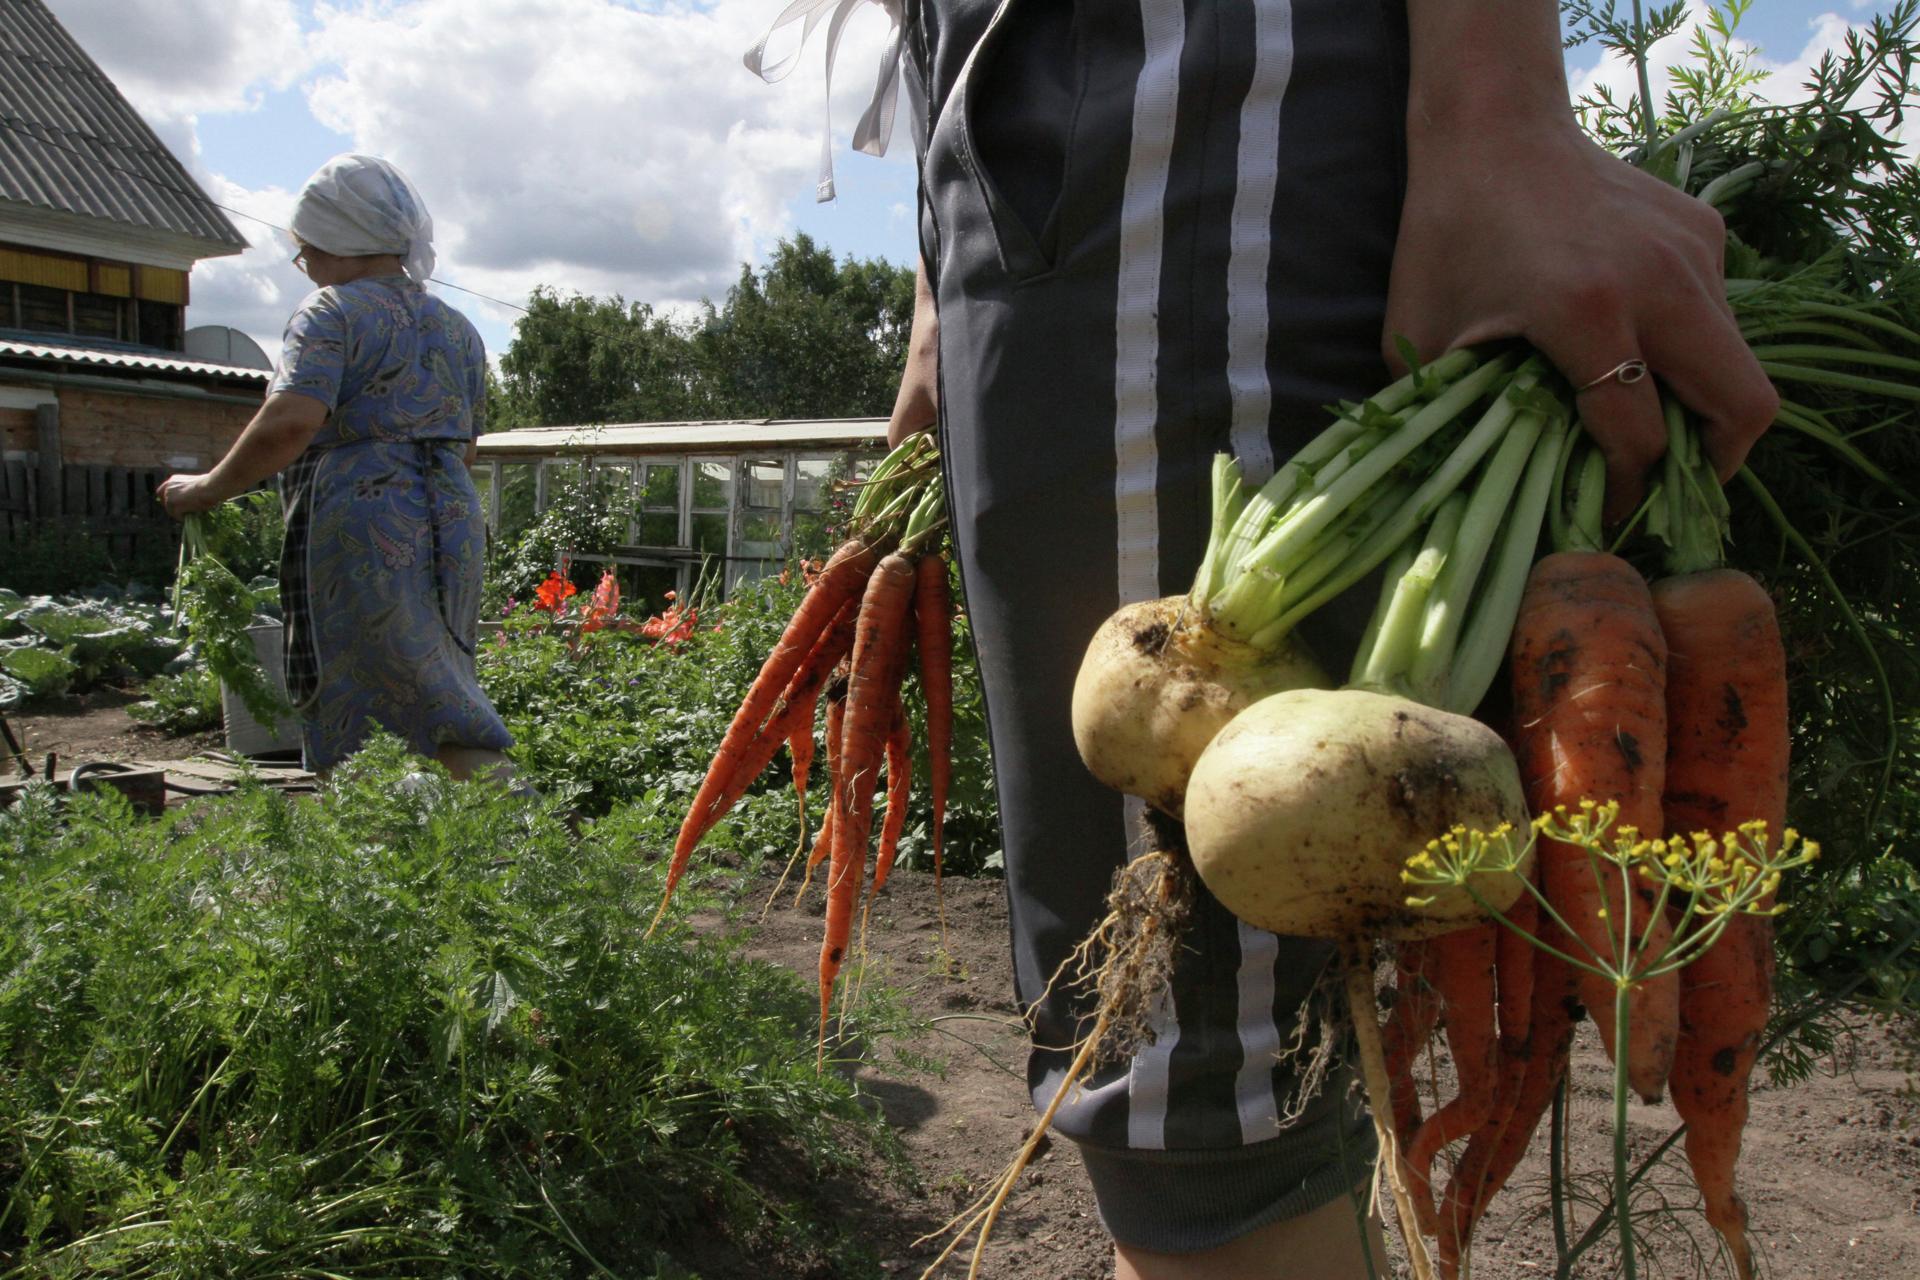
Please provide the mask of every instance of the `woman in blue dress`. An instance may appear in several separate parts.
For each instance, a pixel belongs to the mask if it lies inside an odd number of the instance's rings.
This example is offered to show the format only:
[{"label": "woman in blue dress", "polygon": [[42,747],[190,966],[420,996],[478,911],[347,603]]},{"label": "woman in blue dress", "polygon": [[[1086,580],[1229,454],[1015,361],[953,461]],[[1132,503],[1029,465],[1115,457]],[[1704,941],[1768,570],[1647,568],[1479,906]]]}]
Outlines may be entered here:
[{"label": "woman in blue dress", "polygon": [[431,218],[408,180],[383,159],[344,154],[323,165],[301,192],[292,220],[297,264],[317,286],[290,320],[269,397],[224,458],[206,474],[170,476],[159,488],[160,502],[175,517],[212,507],[278,474],[286,521],[281,588],[286,624],[286,678],[290,700],[301,718],[306,767],[326,772],[382,727],[461,777],[511,772],[503,753],[512,738],[476,680],[474,650],[485,546],[484,514],[468,471],[484,415],[484,350],[467,318],[422,287],[433,266]]}]

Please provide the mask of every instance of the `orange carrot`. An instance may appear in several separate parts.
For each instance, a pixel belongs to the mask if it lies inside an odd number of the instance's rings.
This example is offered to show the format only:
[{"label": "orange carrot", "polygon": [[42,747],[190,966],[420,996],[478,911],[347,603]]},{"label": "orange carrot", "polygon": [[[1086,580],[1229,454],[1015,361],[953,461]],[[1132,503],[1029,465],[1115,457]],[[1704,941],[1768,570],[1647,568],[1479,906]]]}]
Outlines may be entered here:
[{"label": "orange carrot", "polygon": [[[1652,836],[1664,832],[1661,804],[1666,764],[1666,650],[1645,581],[1627,561],[1599,552],[1558,552],[1538,562],[1529,577],[1512,640],[1515,748],[1530,809],[1538,814],[1587,799],[1619,802],[1618,823]],[[1542,891],[1580,941],[1610,964],[1616,962],[1608,924],[1626,918],[1625,878],[1616,867],[1602,866],[1600,878],[1579,847],[1542,839],[1539,852]],[[1678,1031],[1678,980],[1671,974],[1637,983],[1630,1003],[1628,1078],[1635,1091],[1651,1102],[1663,1093]],[[1611,1056],[1617,1052],[1612,984],[1582,971],[1577,978],[1583,999]],[[1654,895],[1635,883],[1634,941],[1651,929],[1650,956],[1663,953],[1672,932],[1664,919],[1651,919]]]},{"label": "orange carrot", "polygon": [[843,730],[847,677],[843,663],[823,693],[827,703],[827,709],[824,739],[828,771],[829,796],[821,829],[807,862],[802,884],[796,894],[796,904],[803,898],[816,867],[831,854],[832,835],[840,791],[841,770],[839,764],[840,743]]},{"label": "orange carrot", "polygon": [[[943,841],[944,819],[951,779],[951,749],[953,714],[951,607],[947,563],[943,557],[929,553],[916,566],[915,613],[920,676],[925,705],[931,811],[931,842],[937,895],[943,870]],[[944,925],[943,901],[940,914]]]},{"label": "orange carrot", "polygon": [[736,711],[677,835],[661,904],[648,931],[657,927],[692,851],[718,814],[726,812],[719,801],[736,782],[748,754],[795,673],[816,649],[816,644],[850,600],[854,600],[873,569],[874,550],[858,540],[851,540],[836,551],[808,591]]},{"label": "orange carrot", "polygon": [[911,781],[911,741],[909,724],[904,705],[896,698],[894,714],[885,749],[888,779],[887,805],[876,855],[874,873],[869,892],[869,899],[884,886],[896,856],[899,839],[904,830]]},{"label": "orange carrot", "polygon": [[1420,1215],[1433,1219],[1431,1183],[1433,1161],[1442,1147],[1487,1125],[1494,1108],[1499,1061],[1495,1009],[1495,960],[1500,924],[1491,922],[1450,932],[1428,941],[1433,957],[1430,978],[1442,1004],[1446,1035],[1458,1082],[1456,1095],[1417,1128],[1405,1158],[1410,1175],[1408,1190]]},{"label": "orange carrot", "polygon": [[[1718,836],[1750,820],[1765,820],[1768,840],[1778,843],[1786,821],[1789,742],[1784,651],[1771,599],[1751,576],[1720,568],[1663,579],[1653,588],[1653,600],[1669,650],[1667,705],[1669,728],[1665,802],[1669,830],[1678,837],[1700,830]],[[1710,1222],[1725,1242],[1741,1280],[1751,1280],[1754,1263],[1746,1237],[1747,1211],[1735,1188],[1735,1170],[1748,1111],[1748,1084],[1769,1014],[1774,959],[1770,918],[1738,914],[1714,945],[1681,972],[1680,1036],[1671,1077],[1674,1107],[1688,1127],[1684,1146]]]},{"label": "orange carrot", "polygon": [[1536,960],[1535,944],[1525,935],[1538,933],[1538,903],[1530,894],[1522,896],[1506,913],[1509,926],[1502,926],[1496,942],[1495,974],[1499,1036],[1498,1071],[1488,1120],[1471,1136],[1450,1180],[1438,1215],[1439,1259],[1444,1274],[1450,1275],[1466,1253],[1472,1230],[1492,1193],[1486,1186],[1489,1159],[1518,1108],[1534,1053],[1533,995]]},{"label": "orange carrot", "polygon": [[1428,942],[1423,940],[1400,944],[1396,961],[1396,998],[1382,1034],[1383,1050],[1388,1072],[1394,1124],[1403,1153],[1422,1120],[1415,1065],[1439,1018],[1440,1004],[1428,978],[1433,956]]},{"label": "orange carrot", "polygon": [[912,561],[894,552],[875,566],[860,605],[841,745],[832,849],[828,880],[825,929],[819,963],[820,993],[820,1046],[823,1055],[831,992],[850,942],[853,907],[864,872],[871,827],[873,789],[883,757],[908,650],[903,625],[912,600],[914,577]]},{"label": "orange carrot", "polygon": [[[674,859],[666,869],[666,885],[648,933],[658,928],[694,848],[733,807],[774,757],[802,727],[811,736],[815,701],[836,665],[850,647],[859,604],[843,598],[822,629],[812,629],[812,640],[798,662],[783,664],[788,680],[766,703],[766,723],[736,743],[720,748],[674,839]],[[741,714],[757,696],[750,692],[728,731],[728,740],[741,723]],[[786,628],[790,636],[808,606],[804,602]],[[754,684],[764,681],[773,668],[771,657]]]},{"label": "orange carrot", "polygon": [[[1574,1032],[1581,1015],[1574,970],[1558,957],[1541,950],[1532,957],[1528,1053],[1518,1092],[1504,1119],[1473,1135],[1453,1176],[1439,1238],[1439,1258],[1444,1276],[1455,1277],[1476,1223],[1525,1155],[1536,1129],[1566,1074]],[[1545,944],[1571,954],[1566,936],[1548,921],[1541,920],[1536,935]],[[1452,1193],[1455,1183],[1461,1188],[1458,1197]]]},{"label": "orange carrot", "polygon": [[[1401,943],[1396,958],[1395,1000],[1382,1033],[1383,1055],[1387,1070],[1392,1121],[1400,1163],[1402,1184],[1411,1188],[1416,1182],[1406,1155],[1423,1120],[1416,1065],[1421,1052],[1428,1042],[1440,1015],[1441,1002],[1430,980],[1435,957],[1430,940]],[[1418,1194],[1411,1199],[1419,1231],[1432,1234],[1432,1197]]]},{"label": "orange carrot", "polygon": [[806,800],[811,767],[817,749],[813,729],[819,694],[817,688],[799,710],[795,726],[788,739],[792,772],[801,827],[801,843],[804,848],[806,840],[807,815]]}]

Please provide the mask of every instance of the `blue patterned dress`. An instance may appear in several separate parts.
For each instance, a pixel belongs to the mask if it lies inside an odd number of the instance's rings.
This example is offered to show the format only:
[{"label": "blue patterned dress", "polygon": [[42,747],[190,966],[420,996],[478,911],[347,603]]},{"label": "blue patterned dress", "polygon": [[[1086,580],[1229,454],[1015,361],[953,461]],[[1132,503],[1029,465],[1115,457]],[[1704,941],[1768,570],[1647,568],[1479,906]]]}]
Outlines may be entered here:
[{"label": "blue patterned dress", "polygon": [[463,458],[484,417],[484,353],[480,337],[464,316],[401,275],[369,278],[312,292],[289,322],[271,393],[292,392],[320,400],[330,411],[326,424],[279,480],[288,528],[281,561],[288,692],[302,718],[305,763],[309,769],[327,769],[359,747],[374,728],[385,727],[425,755],[444,745],[505,750],[513,739],[476,680],[474,650],[485,547],[485,518]]}]

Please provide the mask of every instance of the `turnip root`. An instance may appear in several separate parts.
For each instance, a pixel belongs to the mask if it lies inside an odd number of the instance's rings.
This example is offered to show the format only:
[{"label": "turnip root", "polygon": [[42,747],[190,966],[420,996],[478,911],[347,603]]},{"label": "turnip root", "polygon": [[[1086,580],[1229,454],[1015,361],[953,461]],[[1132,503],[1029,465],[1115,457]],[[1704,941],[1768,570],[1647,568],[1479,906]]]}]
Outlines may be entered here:
[{"label": "turnip root", "polygon": [[1276,650],[1263,650],[1226,638],[1197,623],[1184,595],[1140,602],[1120,609],[1103,624],[1090,643],[1074,686],[1072,708],[1075,743],[1093,776],[1121,792],[1137,796],[1169,816],[1180,818],[1192,766],[1213,736],[1240,711],[1271,692],[1295,688],[1327,688],[1324,671],[1296,644],[1288,642]]},{"label": "turnip root", "polygon": [[[1298,690],[1271,695],[1245,710],[1214,738],[1194,768],[1186,799],[1187,836],[1196,869],[1209,890],[1240,919],[1274,932],[1352,942],[1427,938],[1484,920],[1486,910],[1463,889],[1449,889],[1417,909],[1409,907],[1402,875],[1408,858],[1458,825],[1490,832],[1503,824],[1524,830],[1528,817],[1515,761],[1500,736],[1479,722],[1393,696],[1349,688],[1341,691]],[[1496,910],[1508,907],[1523,889],[1520,874],[1485,874],[1472,888]]]}]

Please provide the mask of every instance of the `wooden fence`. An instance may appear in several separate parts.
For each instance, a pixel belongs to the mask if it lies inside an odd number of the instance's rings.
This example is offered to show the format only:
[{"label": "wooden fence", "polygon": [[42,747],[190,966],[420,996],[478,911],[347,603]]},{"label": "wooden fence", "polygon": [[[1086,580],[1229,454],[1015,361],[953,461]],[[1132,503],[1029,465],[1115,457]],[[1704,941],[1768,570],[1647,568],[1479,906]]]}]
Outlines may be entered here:
[{"label": "wooden fence", "polygon": [[123,563],[134,561],[149,542],[158,541],[171,545],[177,528],[154,498],[155,489],[170,472],[163,468],[137,468],[70,464],[59,467],[59,501],[56,506],[45,501],[42,470],[29,460],[9,459],[0,462],[0,542],[21,542],[29,537],[36,523],[62,517],[84,521],[90,535],[104,539],[109,556]]}]

